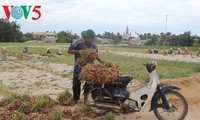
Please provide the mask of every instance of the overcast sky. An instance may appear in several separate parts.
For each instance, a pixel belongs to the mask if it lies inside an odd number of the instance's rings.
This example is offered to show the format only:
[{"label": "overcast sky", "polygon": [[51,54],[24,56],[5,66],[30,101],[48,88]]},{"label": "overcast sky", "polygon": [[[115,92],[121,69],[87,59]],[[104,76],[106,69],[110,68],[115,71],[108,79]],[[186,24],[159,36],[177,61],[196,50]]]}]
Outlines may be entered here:
[{"label": "overcast sky", "polygon": [[[41,17],[38,21],[34,21],[30,18],[37,15],[34,13],[30,13],[27,20],[23,17],[17,21],[21,26],[21,31],[25,33],[30,32],[57,31],[55,32],[71,30],[73,34],[74,33],[80,34],[81,31],[88,29],[93,29],[97,34],[101,34],[106,31],[116,33],[118,32],[122,34],[125,30],[126,26],[128,25],[130,32],[135,36],[135,32],[140,34],[147,33],[152,33],[159,34],[162,32],[170,32],[174,34],[180,34],[190,30],[193,35],[195,34],[200,35],[200,0],[0,0],[0,17],[5,16],[5,14],[2,5],[13,5],[17,6],[24,5],[41,5]],[[14,20],[11,16],[10,21]]]}]

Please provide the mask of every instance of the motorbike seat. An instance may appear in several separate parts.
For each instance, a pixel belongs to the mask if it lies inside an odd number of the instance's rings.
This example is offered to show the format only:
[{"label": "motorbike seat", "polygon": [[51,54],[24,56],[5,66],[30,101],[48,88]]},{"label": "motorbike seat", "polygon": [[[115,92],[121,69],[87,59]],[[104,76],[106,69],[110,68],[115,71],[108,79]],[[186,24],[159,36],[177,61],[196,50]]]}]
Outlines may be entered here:
[{"label": "motorbike seat", "polygon": [[128,85],[128,83],[134,78],[131,76],[119,76],[115,82],[117,84],[122,84],[126,86]]}]

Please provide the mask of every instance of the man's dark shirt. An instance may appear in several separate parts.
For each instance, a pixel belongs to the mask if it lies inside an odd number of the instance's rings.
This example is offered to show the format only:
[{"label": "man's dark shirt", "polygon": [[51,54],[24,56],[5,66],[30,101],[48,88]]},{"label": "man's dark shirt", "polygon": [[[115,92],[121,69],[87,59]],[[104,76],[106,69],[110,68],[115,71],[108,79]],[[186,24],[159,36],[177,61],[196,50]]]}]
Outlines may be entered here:
[{"label": "man's dark shirt", "polygon": [[[95,43],[93,43],[89,46],[86,46],[84,40],[81,38],[74,40],[71,44],[68,50],[82,50],[89,49],[93,49],[97,50],[97,47]],[[75,65],[78,65],[77,60],[80,56],[80,54],[78,53],[76,54],[75,55]]]}]

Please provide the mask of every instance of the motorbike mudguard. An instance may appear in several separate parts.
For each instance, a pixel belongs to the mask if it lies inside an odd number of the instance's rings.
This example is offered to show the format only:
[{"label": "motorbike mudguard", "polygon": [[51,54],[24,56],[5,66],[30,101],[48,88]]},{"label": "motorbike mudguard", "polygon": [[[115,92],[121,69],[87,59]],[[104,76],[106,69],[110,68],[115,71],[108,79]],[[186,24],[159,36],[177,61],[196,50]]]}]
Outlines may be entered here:
[{"label": "motorbike mudguard", "polygon": [[[174,86],[163,86],[162,88],[157,90],[154,95],[151,101],[151,109],[148,111],[151,111],[157,109],[159,107],[157,102],[160,97],[163,98],[163,95],[164,97],[165,98],[165,97],[164,94],[164,92],[169,91],[177,90],[181,90],[181,88]],[[165,105],[165,102],[167,105],[166,100],[167,99],[164,99],[163,101]]]},{"label": "motorbike mudguard", "polygon": [[90,89],[91,91],[92,85],[91,84],[85,83],[82,89],[84,92],[83,93],[84,97],[89,91]]}]

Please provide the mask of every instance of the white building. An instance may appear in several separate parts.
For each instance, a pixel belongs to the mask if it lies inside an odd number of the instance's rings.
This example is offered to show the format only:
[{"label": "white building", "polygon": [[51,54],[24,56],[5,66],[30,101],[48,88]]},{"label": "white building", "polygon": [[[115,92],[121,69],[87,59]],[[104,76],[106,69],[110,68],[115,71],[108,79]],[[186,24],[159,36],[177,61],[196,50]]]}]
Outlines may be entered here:
[{"label": "white building", "polygon": [[96,37],[97,41],[100,43],[106,44],[110,44],[114,43],[114,40],[105,38],[102,38]]},{"label": "white building", "polygon": [[143,45],[148,41],[146,40],[142,40],[138,37],[136,38],[134,38],[130,39],[129,44],[134,45]]},{"label": "white building", "polygon": [[33,33],[33,37],[36,38],[38,38],[45,42],[56,42],[56,41],[58,38],[58,34],[54,32],[35,32],[37,33]]}]

